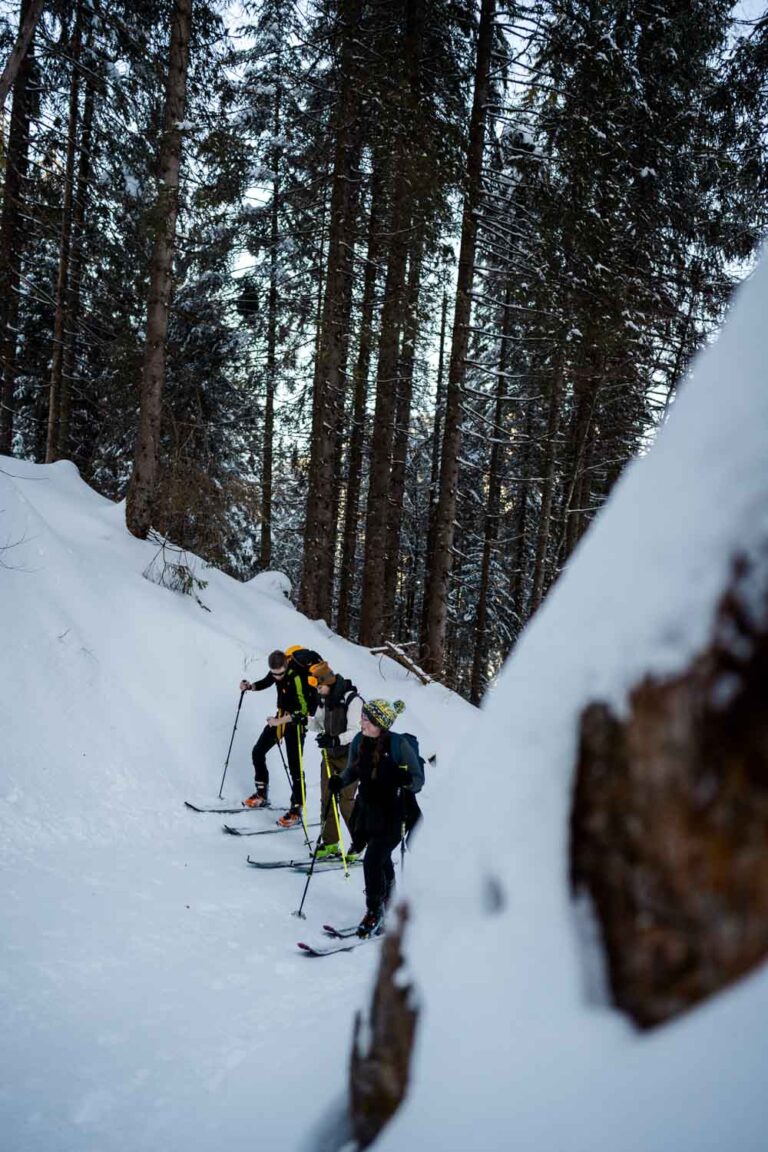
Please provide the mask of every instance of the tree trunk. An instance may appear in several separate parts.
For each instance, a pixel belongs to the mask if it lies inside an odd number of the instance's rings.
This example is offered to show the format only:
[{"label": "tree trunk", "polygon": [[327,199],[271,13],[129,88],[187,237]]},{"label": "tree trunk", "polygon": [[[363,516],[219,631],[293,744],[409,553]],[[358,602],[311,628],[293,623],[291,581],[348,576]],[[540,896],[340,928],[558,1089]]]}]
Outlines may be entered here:
[{"label": "tree trunk", "polygon": [[[431,466],[430,489],[430,504],[435,514],[438,506],[440,462],[442,453],[442,420],[444,415],[445,391],[444,380],[446,331],[447,327],[448,295],[444,290],[442,304],[437,377],[436,384],[435,409]],[[432,514],[430,520],[435,519]]]},{"label": "tree trunk", "polygon": [[65,315],[68,290],[73,209],[74,173],[79,115],[80,63],[82,41],[82,3],[78,3],[71,45],[72,71],[70,86],[68,128],[58,268],[55,298],[53,341],[49,390],[49,403],[46,454],[46,463],[54,462],[58,458],[61,388],[65,332]]},{"label": "tree trunk", "polygon": [[557,552],[558,561],[563,566],[574,549],[580,533],[582,499],[581,495],[583,484],[585,463],[592,431],[595,406],[600,383],[600,375],[592,363],[592,356],[590,352],[584,371],[579,373],[575,385],[575,408],[569,432],[569,456],[571,473],[567,478],[567,490],[563,503],[561,534]]},{"label": "tree trunk", "polygon": [[388,524],[391,513],[390,494],[391,463],[396,404],[400,336],[403,322],[405,273],[407,257],[405,237],[409,221],[403,216],[405,189],[398,178],[397,206],[389,227],[391,238],[382,310],[368,495],[367,502],[360,635],[360,643],[369,646],[379,643],[384,639],[384,590],[385,570],[388,562],[387,547]]},{"label": "tree trunk", "polygon": [[531,474],[534,454],[531,447],[534,421],[533,399],[529,397],[525,402],[522,450],[519,457],[520,479],[516,494],[513,535],[514,550],[511,557],[510,568],[510,594],[512,610],[515,621],[515,636],[519,635],[525,622],[526,582],[528,559],[528,540],[529,524],[528,507],[532,483]]},{"label": "tree trunk", "polygon": [[72,230],[72,243],[64,323],[64,345],[61,374],[57,458],[70,458],[70,420],[72,384],[75,371],[77,344],[77,328],[80,310],[85,216],[92,165],[93,125],[97,77],[89,71],[85,92],[77,183],[73,209]]},{"label": "tree trunk", "polygon": [[591,895],[612,1000],[642,1028],[654,1027],[678,1016],[768,960],[768,872],[764,863],[768,833],[768,712],[764,704],[768,665],[768,573],[766,541],[750,530],[747,557],[738,556],[706,635],[674,675],[653,674],[628,686],[621,712],[597,698],[582,712],[571,814],[571,879],[577,892]]},{"label": "tree trunk", "polygon": [[537,609],[543,597],[547,567],[546,563],[551,529],[554,488],[555,443],[558,429],[562,370],[559,364],[550,377],[548,417],[545,446],[545,456],[542,479],[541,502],[534,569],[528,615],[531,616]]},{"label": "tree trunk", "polygon": [[398,378],[397,400],[390,481],[390,505],[392,512],[389,518],[387,548],[388,561],[385,571],[384,594],[384,630],[394,638],[395,626],[395,605],[400,563],[400,544],[402,513],[406,482],[406,467],[410,433],[410,420],[416,347],[419,325],[419,298],[423,257],[423,244],[417,237],[411,259],[406,296],[406,314]]},{"label": "tree trunk", "polygon": [[[360,642],[369,647],[384,640],[385,578],[387,566],[391,559],[388,554],[389,526],[392,515],[399,515],[399,509],[394,510],[391,503],[391,465],[399,364],[399,346],[405,318],[405,282],[408,252],[408,234],[412,224],[413,202],[411,163],[413,142],[403,129],[399,134],[390,165],[391,205],[388,224],[389,244],[386,281],[382,309],[370,475],[366,514],[366,531],[361,614]],[[424,0],[407,0],[404,50],[406,58],[405,73],[409,81],[409,97],[406,107],[418,100],[424,16]]]},{"label": "tree trunk", "polygon": [[362,1150],[372,1145],[381,1131],[396,1113],[408,1091],[412,1056],[418,1019],[415,994],[404,967],[403,939],[410,912],[406,904],[397,907],[395,923],[383,942],[380,962],[369,1014],[364,1027],[361,1013],[355,1016],[352,1051],[349,1066],[348,1114],[355,1147]]},{"label": "tree trunk", "polygon": [[434,422],[432,440],[431,468],[425,558],[424,589],[420,629],[420,650],[423,654],[426,647],[426,626],[427,620],[426,605],[429,600],[432,579],[431,568],[431,560],[434,553],[434,544],[439,492],[440,463],[442,452],[442,423],[445,401],[444,369],[448,303],[448,294],[443,292],[436,387]]},{"label": "tree trunk", "polygon": [[361,307],[358,352],[354,377],[354,405],[350,440],[337,621],[336,630],[343,636],[349,637],[351,628],[351,604],[354,587],[355,561],[363,453],[364,449],[368,381],[373,339],[373,320],[376,286],[381,246],[380,217],[382,202],[382,184],[378,162],[374,159],[367,246],[367,255]]},{"label": "tree trunk", "polygon": [[164,126],[160,152],[160,174],[156,213],[156,226],[151,268],[141,395],[139,429],[136,443],[134,469],[128,492],[126,522],[133,535],[145,539],[150,531],[159,469],[161,412],[165,365],[165,346],[171,290],[172,259],[174,254],[182,143],[180,125],[184,119],[192,0],[175,0],[171,21],[171,32]]},{"label": "tree trunk", "polygon": [[[23,181],[27,177],[31,103],[30,80],[33,68],[32,49],[30,45],[19,67],[13,93],[10,129],[5,164],[2,216],[0,223],[0,353],[2,360],[2,391],[0,395],[0,454],[10,454],[12,449],[16,359],[16,336],[21,255],[24,239],[21,225],[24,199]],[[23,0],[19,27],[24,28],[31,5],[29,0]]]},{"label": "tree trunk", "polygon": [[488,479],[488,500],[485,521],[480,585],[475,620],[474,653],[470,686],[470,702],[479,705],[486,684],[485,665],[487,646],[487,625],[492,556],[498,533],[502,472],[504,454],[502,440],[506,412],[507,370],[509,346],[511,289],[508,281],[504,302],[500,340],[494,422]]},{"label": "tree trunk", "polygon": [[[340,391],[338,413],[331,471],[334,481],[332,485],[331,520],[334,536],[334,545],[330,559],[330,568],[327,576],[329,605],[329,614],[333,606],[333,591],[335,579],[336,555],[336,547],[335,543],[339,525],[342,491],[342,464],[347,433],[346,406],[344,402],[344,394]],[[346,319],[345,331],[342,346],[342,358],[339,371],[341,380],[346,382],[348,378],[349,336],[349,329],[351,321],[353,288],[353,272],[355,256],[354,235],[351,241],[349,254],[351,271],[345,285],[345,296],[342,301],[343,312]]]},{"label": "tree trunk", "polygon": [[356,227],[356,207],[358,195],[357,167],[360,148],[359,113],[357,94],[359,63],[356,48],[361,22],[361,5],[358,0],[342,0],[339,7],[339,21],[343,34],[339,71],[339,93],[335,116],[335,151],[331,195],[330,223],[324,307],[314,384],[313,419],[310,454],[310,481],[308,485],[304,541],[304,562],[299,595],[299,609],[311,618],[331,620],[336,531],[334,516],[338,427],[343,415],[345,381],[343,371],[345,362],[352,294],[351,285],[353,270],[352,250]]},{"label": "tree trunk", "polygon": [[14,47],[0,77],[0,108],[4,105],[7,94],[13,85],[24,62],[38,21],[44,5],[45,0],[22,0],[19,31]]},{"label": "tree trunk", "polygon": [[[279,175],[280,149],[275,147],[273,162],[274,177],[270,224],[270,274],[268,304],[267,370],[262,459],[262,488],[260,553],[259,564],[262,571],[268,570],[271,565],[272,531],[273,461],[274,415],[277,358],[278,258],[280,198],[280,182]],[[279,138],[281,122],[281,91],[278,83],[276,90],[274,116],[274,137]]]},{"label": "tree trunk", "polygon": [[441,672],[444,658],[449,582],[452,566],[461,437],[462,392],[468,346],[477,234],[477,213],[480,205],[486,113],[489,91],[495,0],[482,0],[479,29],[473,103],[471,114],[468,150],[466,195],[464,204],[452,344],[448,378],[445,425],[440,476],[440,495],[437,513],[429,595],[426,605],[425,646],[421,661],[424,670],[433,675]]}]

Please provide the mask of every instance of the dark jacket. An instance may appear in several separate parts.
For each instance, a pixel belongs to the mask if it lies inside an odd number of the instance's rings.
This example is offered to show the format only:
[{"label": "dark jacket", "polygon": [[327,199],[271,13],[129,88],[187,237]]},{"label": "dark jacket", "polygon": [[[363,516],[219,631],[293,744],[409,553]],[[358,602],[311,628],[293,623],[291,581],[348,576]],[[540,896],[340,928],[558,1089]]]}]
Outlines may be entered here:
[{"label": "dark jacket", "polygon": [[347,766],[341,774],[342,785],[346,786],[354,781],[359,781],[355,813],[356,838],[358,829],[366,839],[377,835],[397,833],[404,818],[403,794],[409,790],[410,785],[421,777],[421,771],[415,751],[406,740],[399,740],[401,764],[396,762],[390,752],[390,733],[384,732],[377,739],[365,737],[360,733],[355,737],[350,747]]},{"label": "dark jacket", "polygon": [[327,697],[319,694],[318,710],[309,729],[329,735],[339,747],[339,754],[346,761],[348,750],[355,736],[359,734],[362,699],[350,680],[338,676]]},{"label": "dark jacket", "polygon": [[287,672],[284,678],[275,679],[270,671],[260,680],[253,682],[251,690],[260,691],[274,685],[277,691],[277,706],[279,712],[289,714],[314,715],[317,708],[318,698],[317,690],[307,683],[308,670],[295,665],[293,661],[289,659]]}]

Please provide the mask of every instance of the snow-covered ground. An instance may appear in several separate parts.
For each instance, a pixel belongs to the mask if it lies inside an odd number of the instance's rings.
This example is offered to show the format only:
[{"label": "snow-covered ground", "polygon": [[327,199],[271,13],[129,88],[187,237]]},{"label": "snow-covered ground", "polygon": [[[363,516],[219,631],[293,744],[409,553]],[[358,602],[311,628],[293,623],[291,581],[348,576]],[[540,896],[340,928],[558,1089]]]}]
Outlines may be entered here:
[{"label": "snow-covered ground", "polygon": [[[768,1062],[768,973],[764,968],[671,1026],[641,1037],[600,998],[600,973],[567,889],[567,827],[578,717],[583,704],[598,697],[621,709],[629,686],[644,674],[676,672],[705,641],[734,553],[768,540],[768,391],[765,387],[768,266],[764,263],[743,291],[720,341],[700,360],[653,452],[632,466],[517,649],[481,713],[440,687],[423,688],[390,661],[380,661],[297,614],[269,575],[243,586],[210,569],[200,605],[141,578],[156,549],[127,535],[121,509],[91,492],[67,463],[46,467],[0,459],[0,547],[0,623],[2,934],[0,941],[0,1147],[8,1152],[195,1152],[311,1148],[313,1126],[333,1109],[344,1089],[353,1013],[367,1001],[377,945],[315,963],[294,948],[325,921],[351,921],[362,911],[362,875],[325,874],[312,881],[305,925],[290,916],[301,899],[304,877],[247,868],[246,851],[272,859],[301,850],[298,832],[249,840],[222,835],[219,817],[190,814],[181,801],[216,797],[242,678],[262,674],[268,651],[296,643],[315,647],[368,696],[402,697],[409,706],[401,724],[440,756],[424,793],[425,820],[400,889],[409,888],[416,910],[406,949],[422,1008],[409,1100],[380,1140],[381,1151],[492,1152],[763,1152],[767,1145],[763,1083]],[[251,792],[250,747],[273,704],[267,693],[246,697],[224,794],[236,801]],[[318,753],[309,751],[310,807],[317,812]],[[288,798],[279,761],[273,761],[273,798]],[[238,824],[269,826],[270,814],[242,813]]]},{"label": "snow-covered ground", "polygon": [[[245,865],[246,853],[268,860],[303,854],[299,832],[245,839],[223,835],[221,817],[190,813],[182,801],[216,800],[243,678],[263,675],[269,650],[297,643],[315,647],[368,696],[402,697],[409,705],[402,724],[443,755],[478,712],[440,687],[425,689],[389,660],[380,661],[297,614],[269,574],[244,586],[214,570],[197,571],[209,584],[198,596],[210,610],[141,577],[158,548],[127,535],[123,509],[93,493],[66,462],[42,467],[2,457],[0,464],[0,547],[16,544],[0,553],[0,671],[2,911],[0,942],[0,1146],[4,1152],[210,1152],[215,1149],[292,1149],[313,1118],[343,1089],[354,1011],[366,1000],[377,947],[316,962],[298,953],[296,940],[319,936],[323,921],[353,923],[364,911],[361,870],[315,876],[305,903],[306,924],[294,918],[306,879],[286,872],[259,872]],[[251,747],[274,703],[274,691],[245,696],[223,793],[236,802],[252,791]],[[319,753],[310,739],[306,758],[311,810],[318,819]],[[288,788],[280,760],[271,754],[274,803],[287,802]],[[225,818],[248,828],[271,827],[279,810]],[[441,782],[437,768],[430,774],[425,803]]]}]

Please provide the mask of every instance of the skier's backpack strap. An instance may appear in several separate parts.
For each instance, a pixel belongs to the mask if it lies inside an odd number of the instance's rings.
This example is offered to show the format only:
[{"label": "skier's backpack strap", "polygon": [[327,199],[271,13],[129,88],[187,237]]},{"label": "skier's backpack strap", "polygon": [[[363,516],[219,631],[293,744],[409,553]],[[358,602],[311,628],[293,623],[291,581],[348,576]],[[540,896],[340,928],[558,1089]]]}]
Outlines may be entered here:
[{"label": "skier's backpack strap", "polygon": [[308,714],[308,703],[304,691],[301,674],[296,673],[293,678],[299,706],[299,710],[303,717]]},{"label": "skier's backpack strap", "polygon": [[345,696],[342,701],[343,706],[347,711],[353,699],[357,698],[362,699],[356,687],[352,686]]},{"label": "skier's backpack strap", "polygon": [[299,710],[303,715],[314,714],[317,707],[317,694],[309,683],[309,671],[312,665],[323,661],[317,652],[295,645],[285,650],[285,654],[290,663],[289,675],[292,675],[299,703]]},{"label": "skier's backpack strap", "polygon": [[418,773],[408,765],[411,775],[411,782],[404,787],[411,793],[418,793],[422,788],[425,782],[425,774],[426,764],[420,753],[418,738],[410,733],[390,733],[390,754],[395,762],[400,766],[405,766],[402,750],[402,741],[407,741],[415,755],[418,766]]}]

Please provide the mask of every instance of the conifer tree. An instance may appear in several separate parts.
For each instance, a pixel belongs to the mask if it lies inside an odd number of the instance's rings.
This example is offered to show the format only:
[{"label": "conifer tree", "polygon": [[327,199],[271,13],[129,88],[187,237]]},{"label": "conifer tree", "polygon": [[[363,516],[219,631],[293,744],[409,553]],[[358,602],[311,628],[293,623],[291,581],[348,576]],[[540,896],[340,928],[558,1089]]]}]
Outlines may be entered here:
[{"label": "conifer tree", "polygon": [[175,241],[182,131],[186,101],[186,88],[191,20],[191,0],[175,0],[171,20],[171,32],[163,133],[159,161],[159,184],[156,208],[155,237],[151,269],[139,428],[136,447],[134,470],[127,498],[126,521],[129,531],[144,539],[150,530],[158,476],[160,449],[161,403],[165,364],[165,348],[171,292],[172,261]]},{"label": "conifer tree", "polygon": [[0,365],[2,369],[2,387],[0,391],[0,453],[9,455],[12,449],[16,374],[16,359],[19,285],[24,242],[22,223],[29,150],[30,124],[34,106],[33,85],[34,68],[33,39],[35,10],[39,13],[42,4],[33,5],[31,0],[22,0],[19,17],[19,40],[27,42],[17,70],[13,90],[3,190],[2,217],[0,224]]},{"label": "conifer tree", "polygon": [[448,585],[452,560],[461,432],[461,395],[468,342],[475,260],[477,225],[476,215],[480,202],[482,170],[495,8],[494,0],[482,0],[478,37],[473,100],[467,155],[467,181],[464,206],[457,292],[447,390],[446,414],[441,458],[440,493],[435,521],[434,550],[429,562],[429,582],[424,611],[426,619],[424,630],[425,643],[421,658],[426,671],[436,673],[442,670],[445,643]]}]

